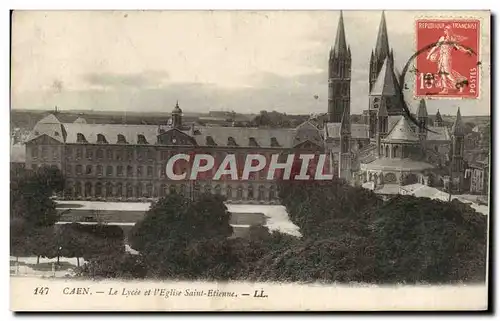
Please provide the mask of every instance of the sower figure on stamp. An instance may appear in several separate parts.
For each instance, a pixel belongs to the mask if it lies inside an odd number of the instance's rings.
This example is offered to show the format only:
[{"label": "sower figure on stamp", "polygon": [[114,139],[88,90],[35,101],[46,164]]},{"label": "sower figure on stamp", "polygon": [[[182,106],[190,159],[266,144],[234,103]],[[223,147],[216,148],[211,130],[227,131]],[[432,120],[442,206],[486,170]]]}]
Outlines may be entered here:
[{"label": "sower figure on stamp", "polygon": [[[452,48],[466,53],[471,54],[471,50],[460,45],[460,42],[465,40],[467,38],[453,33],[451,25],[447,25],[444,29],[444,35],[440,37],[436,45],[429,52],[427,56],[428,60],[435,62],[437,61],[437,71],[440,78],[442,90],[441,90],[440,94],[447,94],[449,88],[455,88],[462,92],[463,90],[463,83],[468,79],[452,68]],[[435,51],[439,48],[439,52]]]}]

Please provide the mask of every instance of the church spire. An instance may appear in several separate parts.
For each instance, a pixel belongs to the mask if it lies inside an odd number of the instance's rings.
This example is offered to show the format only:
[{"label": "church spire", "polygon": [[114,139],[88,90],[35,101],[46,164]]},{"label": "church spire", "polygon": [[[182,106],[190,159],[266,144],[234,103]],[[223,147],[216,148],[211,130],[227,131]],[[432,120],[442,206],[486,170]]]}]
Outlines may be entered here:
[{"label": "church spire", "polygon": [[435,116],[435,120],[434,125],[438,127],[442,127],[443,125],[443,120],[439,110],[438,108],[436,115]]},{"label": "church spire", "polygon": [[454,123],[452,127],[452,135],[457,136],[463,136],[465,133],[465,128],[462,119],[460,111],[460,108],[458,108],[456,117]]},{"label": "church spire", "polygon": [[389,43],[387,29],[386,20],[384,11],[382,11],[381,21],[379,26],[377,38],[375,50],[375,56],[379,59],[383,60],[384,59],[388,56],[390,52],[389,47]]},{"label": "church spire", "polygon": [[419,103],[419,104],[417,112],[417,117],[420,118],[424,118],[428,117],[427,109],[426,107],[426,103],[424,99],[421,99]]},{"label": "church spire", "polygon": [[334,53],[338,56],[343,55],[349,55],[349,48],[348,48],[346,40],[344,24],[343,15],[342,11],[340,11],[340,16],[338,24],[336,37],[335,42],[333,49]]}]

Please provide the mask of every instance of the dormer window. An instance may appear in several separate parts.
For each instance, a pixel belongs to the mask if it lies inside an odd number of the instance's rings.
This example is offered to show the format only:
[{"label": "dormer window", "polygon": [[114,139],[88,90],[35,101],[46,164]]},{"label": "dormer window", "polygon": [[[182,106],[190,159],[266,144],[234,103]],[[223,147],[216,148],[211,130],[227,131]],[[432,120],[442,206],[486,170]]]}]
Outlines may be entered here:
[{"label": "dormer window", "polygon": [[211,146],[217,146],[217,145],[214,140],[212,136],[207,136],[206,139],[206,145]]},{"label": "dormer window", "polygon": [[259,147],[259,145],[254,137],[250,137],[249,140],[249,146],[254,147]]},{"label": "dormer window", "polygon": [[140,144],[148,144],[148,143],[144,135],[143,134],[139,134],[137,137],[137,143]]},{"label": "dormer window", "polygon": [[271,147],[280,147],[280,145],[276,138],[277,137],[271,137]]},{"label": "dormer window", "polygon": [[107,144],[108,143],[104,135],[102,134],[97,134],[97,143],[103,144]]},{"label": "dormer window", "polygon": [[120,144],[127,144],[127,142],[125,136],[121,134],[118,134],[117,137],[117,143]]},{"label": "dormer window", "polygon": [[77,143],[87,143],[87,141],[85,137],[82,133],[77,133]]},{"label": "dormer window", "polygon": [[238,145],[233,137],[228,137],[227,145],[230,146],[238,146]]}]

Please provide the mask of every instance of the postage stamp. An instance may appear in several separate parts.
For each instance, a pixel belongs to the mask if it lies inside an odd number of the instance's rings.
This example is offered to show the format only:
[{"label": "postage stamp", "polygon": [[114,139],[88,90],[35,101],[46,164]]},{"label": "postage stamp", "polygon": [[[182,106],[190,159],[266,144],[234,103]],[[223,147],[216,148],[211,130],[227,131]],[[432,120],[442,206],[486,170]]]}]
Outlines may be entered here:
[{"label": "postage stamp", "polygon": [[455,18],[446,20],[440,19],[417,19],[416,24],[416,50],[421,52],[416,58],[416,67],[415,96],[421,98],[470,98],[475,99],[479,97],[480,88],[479,78],[480,52],[480,21],[476,19],[465,19]]}]

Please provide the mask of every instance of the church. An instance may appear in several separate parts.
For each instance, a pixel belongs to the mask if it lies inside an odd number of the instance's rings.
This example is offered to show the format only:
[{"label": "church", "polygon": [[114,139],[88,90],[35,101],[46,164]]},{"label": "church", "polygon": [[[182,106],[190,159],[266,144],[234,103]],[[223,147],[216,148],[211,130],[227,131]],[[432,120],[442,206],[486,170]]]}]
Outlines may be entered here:
[{"label": "church", "polygon": [[347,41],[342,12],[338,24],[335,42],[329,53],[328,90],[328,106],[327,121],[323,129],[326,148],[330,151],[332,159],[340,177],[352,183],[375,189],[387,184],[398,186],[419,183],[432,186],[448,186],[450,181],[455,190],[460,190],[463,184],[464,168],[464,127],[459,108],[452,129],[446,127],[438,110],[432,123],[428,113],[425,100],[419,100],[413,116],[418,122],[411,121],[404,111],[402,86],[399,82],[400,75],[394,65],[394,54],[389,44],[385,14],[382,14],[375,46],[370,55],[370,65],[367,79],[369,86],[367,109],[363,111],[363,123],[351,123],[350,91],[351,85],[351,51]]}]

